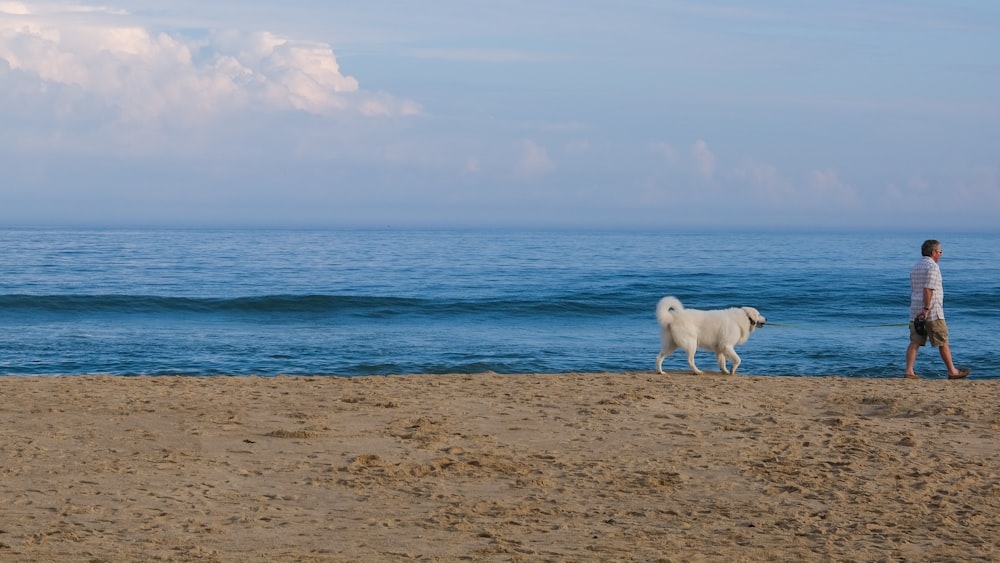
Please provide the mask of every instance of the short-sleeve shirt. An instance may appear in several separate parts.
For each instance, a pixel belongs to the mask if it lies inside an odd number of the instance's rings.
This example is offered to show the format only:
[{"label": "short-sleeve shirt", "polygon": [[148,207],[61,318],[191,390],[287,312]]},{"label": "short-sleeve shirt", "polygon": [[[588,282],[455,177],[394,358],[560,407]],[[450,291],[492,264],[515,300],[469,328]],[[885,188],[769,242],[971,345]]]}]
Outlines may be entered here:
[{"label": "short-sleeve shirt", "polygon": [[927,320],[944,319],[943,302],[943,283],[939,266],[932,258],[924,256],[913,268],[910,273],[911,291],[910,318],[914,318],[923,312],[923,288],[929,288],[933,290],[933,295],[929,310],[926,317]]}]

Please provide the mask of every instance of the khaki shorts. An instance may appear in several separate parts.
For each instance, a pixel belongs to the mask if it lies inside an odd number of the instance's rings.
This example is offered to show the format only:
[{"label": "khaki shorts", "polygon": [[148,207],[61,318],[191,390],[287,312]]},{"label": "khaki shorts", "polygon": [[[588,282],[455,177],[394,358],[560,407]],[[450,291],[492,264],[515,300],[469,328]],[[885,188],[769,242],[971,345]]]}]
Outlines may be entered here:
[{"label": "khaki shorts", "polygon": [[923,346],[929,341],[932,347],[940,347],[948,344],[948,329],[944,319],[938,319],[925,322],[926,330],[927,335],[919,335],[915,330],[911,321],[909,325],[910,329],[910,342]]}]

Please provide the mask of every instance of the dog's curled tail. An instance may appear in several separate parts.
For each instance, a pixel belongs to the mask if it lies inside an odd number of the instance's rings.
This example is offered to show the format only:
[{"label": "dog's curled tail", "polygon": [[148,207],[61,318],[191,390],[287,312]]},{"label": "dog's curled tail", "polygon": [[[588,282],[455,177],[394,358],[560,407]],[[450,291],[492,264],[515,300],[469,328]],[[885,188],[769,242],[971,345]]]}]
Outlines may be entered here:
[{"label": "dog's curled tail", "polygon": [[670,296],[666,296],[659,301],[656,310],[656,315],[658,323],[662,326],[665,326],[672,322],[673,318],[671,311],[680,311],[684,309],[683,305],[676,297]]}]

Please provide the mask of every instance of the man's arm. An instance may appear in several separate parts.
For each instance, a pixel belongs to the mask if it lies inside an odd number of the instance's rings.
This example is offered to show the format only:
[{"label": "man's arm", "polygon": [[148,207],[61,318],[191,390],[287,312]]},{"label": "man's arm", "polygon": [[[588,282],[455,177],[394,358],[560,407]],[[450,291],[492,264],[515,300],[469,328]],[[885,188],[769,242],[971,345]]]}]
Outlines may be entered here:
[{"label": "man's arm", "polygon": [[924,313],[928,311],[932,303],[934,290],[930,288],[923,288],[923,301],[924,305],[923,307]]}]

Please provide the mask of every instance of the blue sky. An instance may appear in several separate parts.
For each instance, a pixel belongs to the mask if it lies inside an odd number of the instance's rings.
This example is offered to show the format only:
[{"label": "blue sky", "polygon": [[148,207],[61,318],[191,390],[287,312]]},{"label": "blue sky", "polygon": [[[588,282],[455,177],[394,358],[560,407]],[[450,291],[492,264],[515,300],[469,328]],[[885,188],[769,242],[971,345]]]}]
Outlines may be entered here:
[{"label": "blue sky", "polygon": [[732,228],[913,229],[996,229],[1000,203],[1000,5],[994,1],[710,1],[626,0],[615,2],[530,0],[414,2],[115,0],[93,3],[0,1],[0,224],[69,226],[490,227],[726,229]]}]

